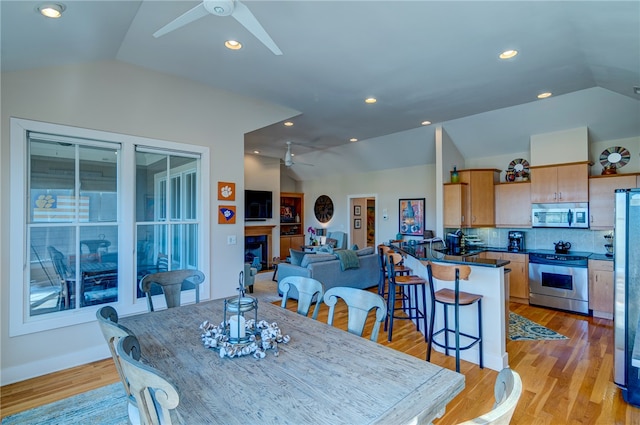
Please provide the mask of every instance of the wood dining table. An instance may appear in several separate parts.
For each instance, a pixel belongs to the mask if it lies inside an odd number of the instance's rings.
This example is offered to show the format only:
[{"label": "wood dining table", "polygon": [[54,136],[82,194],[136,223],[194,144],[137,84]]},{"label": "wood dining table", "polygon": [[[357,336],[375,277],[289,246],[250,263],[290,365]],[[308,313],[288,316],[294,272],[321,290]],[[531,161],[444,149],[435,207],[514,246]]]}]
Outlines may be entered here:
[{"label": "wood dining table", "polygon": [[292,339],[286,344],[280,343],[277,357],[272,350],[267,350],[265,359],[256,359],[252,355],[222,359],[217,351],[203,346],[199,325],[206,320],[218,325],[223,319],[224,300],[214,300],[121,318],[119,322],[131,330],[140,339],[143,361],[159,370],[175,384],[180,395],[177,412],[186,424],[220,423],[219,424],[425,424],[443,415],[446,406],[464,387],[465,376],[339,329],[268,303],[259,303],[258,319],[276,323],[283,333]]}]

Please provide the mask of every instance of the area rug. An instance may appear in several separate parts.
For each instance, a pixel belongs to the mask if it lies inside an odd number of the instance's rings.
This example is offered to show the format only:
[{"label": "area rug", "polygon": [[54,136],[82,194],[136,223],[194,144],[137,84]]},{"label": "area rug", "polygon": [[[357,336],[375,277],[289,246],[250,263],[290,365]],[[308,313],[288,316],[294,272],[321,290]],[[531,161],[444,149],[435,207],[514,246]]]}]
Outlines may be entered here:
[{"label": "area rug", "polygon": [[509,338],[514,341],[552,340],[557,340],[568,339],[567,337],[536,323],[517,314],[510,311],[509,324]]},{"label": "area rug", "polygon": [[88,424],[95,425],[128,425],[127,400],[122,384],[120,382],[90,391],[49,404],[12,415],[2,419],[2,425],[84,425]]}]

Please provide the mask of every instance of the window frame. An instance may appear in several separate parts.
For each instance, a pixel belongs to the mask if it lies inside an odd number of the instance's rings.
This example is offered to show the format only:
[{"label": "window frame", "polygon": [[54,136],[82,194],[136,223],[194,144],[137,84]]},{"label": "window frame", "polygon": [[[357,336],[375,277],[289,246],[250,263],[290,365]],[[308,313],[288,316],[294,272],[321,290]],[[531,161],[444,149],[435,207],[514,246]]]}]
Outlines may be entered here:
[{"label": "window frame", "polygon": [[[28,242],[29,183],[28,168],[29,155],[28,142],[28,132],[49,133],[121,144],[121,155],[117,181],[117,189],[119,196],[117,215],[118,229],[118,253],[132,252],[133,256],[121,255],[118,268],[119,294],[118,301],[110,304],[117,308],[121,315],[133,314],[147,311],[146,300],[136,298],[136,237],[135,204],[135,187],[122,183],[135,180],[135,156],[136,146],[152,146],[156,149],[194,154],[200,156],[199,169],[197,217],[201,217],[198,242],[198,267],[206,276],[210,276],[209,267],[210,216],[208,209],[210,202],[210,156],[208,147],[135,136],[112,132],[82,128],[10,117],[11,169],[10,207],[9,214],[12,248],[9,253],[10,280],[9,297],[9,333],[11,337],[60,328],[94,321],[96,312],[102,305],[89,306],[74,310],[35,316],[30,316],[26,301],[29,297],[29,286],[26,278],[29,265]],[[210,286],[208,279],[200,286],[200,298],[207,299],[210,293]],[[183,302],[195,301],[195,290],[183,292]]]}]

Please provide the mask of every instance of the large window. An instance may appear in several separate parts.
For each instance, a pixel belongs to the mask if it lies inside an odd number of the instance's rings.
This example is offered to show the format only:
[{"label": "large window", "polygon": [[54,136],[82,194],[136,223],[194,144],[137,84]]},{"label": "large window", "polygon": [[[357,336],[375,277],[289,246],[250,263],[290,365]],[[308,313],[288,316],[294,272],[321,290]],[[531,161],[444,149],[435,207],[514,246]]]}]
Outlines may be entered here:
[{"label": "large window", "polygon": [[[148,272],[185,268],[198,268],[207,274],[208,237],[203,239],[203,230],[208,230],[208,219],[202,208],[208,204],[208,176],[203,176],[203,169],[208,169],[208,148],[11,118],[12,177],[11,198],[10,334],[17,335],[95,320],[95,312],[101,305],[114,304],[122,315],[147,310],[138,287],[139,279]],[[185,288],[184,302],[195,299],[195,288]],[[200,285],[201,295],[208,296],[208,286]],[[161,296],[157,304],[162,305],[164,300]]]}]

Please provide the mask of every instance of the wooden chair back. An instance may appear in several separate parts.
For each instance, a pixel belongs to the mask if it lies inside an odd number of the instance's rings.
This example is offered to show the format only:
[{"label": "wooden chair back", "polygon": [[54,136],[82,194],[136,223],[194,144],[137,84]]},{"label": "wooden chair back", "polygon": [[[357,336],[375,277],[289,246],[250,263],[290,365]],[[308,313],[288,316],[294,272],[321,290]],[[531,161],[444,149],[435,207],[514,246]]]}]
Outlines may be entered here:
[{"label": "wooden chair back", "polygon": [[[128,397],[132,400],[132,397],[128,382],[126,379],[122,370],[121,362],[116,352],[116,347],[120,339],[134,334],[130,330],[123,326],[118,324],[118,315],[115,309],[110,306],[103,306],[96,313],[97,320],[103,335],[106,341],[112,356],[117,371]],[[139,357],[135,359],[139,361]]]},{"label": "wooden chair back", "polygon": [[281,307],[285,309],[291,287],[297,288],[298,296],[298,300],[297,313],[307,316],[315,296],[315,304],[312,318],[316,320],[319,312],[319,306],[322,301],[324,294],[324,285],[319,281],[315,279],[301,276],[287,276],[279,282],[279,290],[283,293]]},{"label": "wooden chair back", "polygon": [[174,270],[149,274],[143,277],[140,281],[140,290],[146,294],[149,311],[154,311],[154,309],[151,292],[151,288],[152,284],[156,284],[161,287],[165,297],[167,308],[171,308],[180,306],[181,292],[183,288],[188,289],[195,288],[196,302],[199,303],[199,284],[204,281],[204,275],[201,271],[193,269],[183,269],[179,270]]},{"label": "wooden chair back", "polygon": [[504,368],[498,374],[494,388],[495,399],[496,401],[492,410],[486,414],[465,422],[459,425],[485,424],[500,425],[504,425],[509,424],[513,415],[523,389],[521,379],[518,373],[508,368]]},{"label": "wooden chair back", "polygon": [[329,307],[328,320],[328,324],[332,326],[335,306],[340,297],[348,305],[348,331],[359,336],[362,336],[368,315],[371,309],[376,309],[376,316],[370,339],[377,342],[380,325],[385,319],[387,314],[387,308],[385,300],[380,295],[361,289],[349,287],[333,287],[326,291],[324,297],[324,301]]},{"label": "wooden chair back", "polygon": [[122,369],[130,387],[131,392],[136,401],[138,407],[140,423],[144,425],[154,425],[179,423],[179,419],[175,408],[179,405],[180,398],[176,387],[159,371],[140,362],[140,344],[135,336],[130,335],[120,339],[116,347],[116,353],[121,359]]}]

